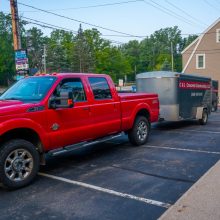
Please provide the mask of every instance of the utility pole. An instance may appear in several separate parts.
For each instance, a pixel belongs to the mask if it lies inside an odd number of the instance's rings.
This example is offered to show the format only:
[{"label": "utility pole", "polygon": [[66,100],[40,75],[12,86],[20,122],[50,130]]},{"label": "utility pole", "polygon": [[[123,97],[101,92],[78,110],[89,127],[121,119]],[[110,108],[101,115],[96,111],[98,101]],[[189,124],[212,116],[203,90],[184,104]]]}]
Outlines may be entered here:
[{"label": "utility pole", "polygon": [[135,63],[134,69],[135,75],[135,82],[136,80],[137,68]]},{"label": "utility pole", "polygon": [[173,44],[171,40],[171,61],[172,71],[174,71],[174,63],[173,50]]},{"label": "utility pole", "polygon": [[21,40],[19,26],[18,9],[17,4],[17,0],[10,0],[11,14],[12,18],[12,22],[13,38],[14,46],[14,50],[20,50],[21,48]]},{"label": "utility pole", "polygon": [[11,13],[12,19],[12,26],[13,36],[13,40],[15,55],[16,76],[17,81],[18,80],[22,78],[29,73],[29,66],[28,61],[27,52],[24,48],[23,51],[21,45],[21,40],[19,22],[18,9],[17,4],[17,0],[10,0]]},{"label": "utility pole", "polygon": [[47,57],[46,52],[46,46],[44,43],[43,54],[43,61],[44,69],[44,73],[48,72],[47,71],[46,64],[46,55]]}]

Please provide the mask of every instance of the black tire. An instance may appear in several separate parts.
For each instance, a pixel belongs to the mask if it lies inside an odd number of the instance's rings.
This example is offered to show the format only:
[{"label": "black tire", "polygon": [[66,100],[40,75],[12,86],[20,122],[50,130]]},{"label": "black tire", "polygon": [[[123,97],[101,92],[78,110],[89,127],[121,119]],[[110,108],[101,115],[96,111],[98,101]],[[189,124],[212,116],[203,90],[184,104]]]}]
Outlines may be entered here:
[{"label": "black tire", "polygon": [[6,142],[0,149],[0,181],[6,188],[11,189],[15,189],[23,187],[29,184],[36,176],[39,169],[39,154],[34,145],[26,140],[20,139],[16,139]]},{"label": "black tire", "polygon": [[204,109],[202,115],[202,119],[199,119],[199,124],[202,125],[206,125],[208,121],[208,113],[206,109]]},{"label": "black tire", "polygon": [[217,102],[214,102],[212,105],[212,112],[216,112],[218,108]]},{"label": "black tire", "polygon": [[128,131],[128,134],[129,140],[133,145],[138,146],[142,145],[146,143],[148,139],[150,128],[150,124],[147,118],[143,116],[137,116],[133,125],[132,129]]}]

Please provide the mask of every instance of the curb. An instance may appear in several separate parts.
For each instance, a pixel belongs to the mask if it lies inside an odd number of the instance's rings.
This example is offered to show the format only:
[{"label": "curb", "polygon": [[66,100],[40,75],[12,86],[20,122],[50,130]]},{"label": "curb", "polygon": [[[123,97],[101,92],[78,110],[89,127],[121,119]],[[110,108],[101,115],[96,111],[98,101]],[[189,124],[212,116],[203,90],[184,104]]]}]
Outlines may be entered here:
[{"label": "curb", "polygon": [[215,220],[220,219],[220,210],[219,206],[220,202],[220,160],[215,165],[208,170],[185,194],[158,219],[161,220],[200,220]]}]

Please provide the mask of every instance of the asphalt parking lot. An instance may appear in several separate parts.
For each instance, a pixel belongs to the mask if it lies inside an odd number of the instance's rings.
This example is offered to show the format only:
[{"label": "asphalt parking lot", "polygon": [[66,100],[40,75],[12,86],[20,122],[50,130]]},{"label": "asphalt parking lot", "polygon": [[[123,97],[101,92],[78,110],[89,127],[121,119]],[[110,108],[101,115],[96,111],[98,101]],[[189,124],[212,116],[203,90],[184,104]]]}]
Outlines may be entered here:
[{"label": "asphalt parking lot", "polygon": [[128,141],[125,135],[113,141],[76,150],[70,154],[52,158],[48,157],[48,163],[46,167],[41,167],[40,172],[37,178],[30,186],[14,191],[8,191],[0,187],[0,219],[115,219],[113,220],[122,219],[157,219],[173,204],[206,172],[220,159],[220,110],[216,113],[212,113],[206,126],[199,125],[194,121],[186,121],[179,123],[166,123],[153,125],[149,140],[146,145],[139,147],[133,147]]}]

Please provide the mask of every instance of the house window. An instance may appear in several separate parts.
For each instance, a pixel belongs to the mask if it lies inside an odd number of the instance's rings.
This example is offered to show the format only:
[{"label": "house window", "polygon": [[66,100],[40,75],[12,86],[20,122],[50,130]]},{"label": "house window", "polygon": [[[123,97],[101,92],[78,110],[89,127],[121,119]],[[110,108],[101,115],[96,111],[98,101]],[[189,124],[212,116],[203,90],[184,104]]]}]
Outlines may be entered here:
[{"label": "house window", "polygon": [[219,43],[220,43],[220,29],[217,29],[216,32],[216,42]]},{"label": "house window", "polygon": [[196,57],[196,68],[199,69],[205,69],[205,54],[197,54]]}]

